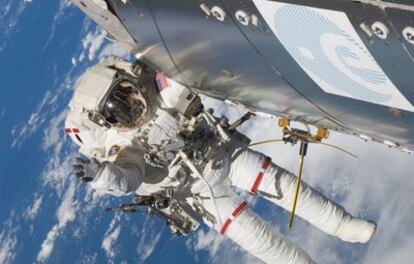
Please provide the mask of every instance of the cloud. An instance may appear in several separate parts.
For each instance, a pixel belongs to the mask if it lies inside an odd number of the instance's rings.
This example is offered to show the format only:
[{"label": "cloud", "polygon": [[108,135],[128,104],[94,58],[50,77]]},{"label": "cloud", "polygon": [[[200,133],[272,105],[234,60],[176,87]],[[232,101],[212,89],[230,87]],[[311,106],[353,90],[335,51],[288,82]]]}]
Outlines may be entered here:
[{"label": "cloud", "polygon": [[262,263],[262,262],[238,246],[229,239],[227,237],[219,235],[217,232],[211,229],[199,229],[194,236],[186,241],[186,246],[190,251],[194,252],[203,251],[207,251],[209,256],[209,263],[223,263],[223,260],[229,260],[229,263],[247,263],[251,264]]},{"label": "cloud", "polygon": [[77,61],[75,57],[73,57],[72,56],[71,61],[72,66],[76,67],[77,65]]},{"label": "cloud", "polygon": [[71,177],[73,172],[72,164],[77,154],[71,144],[70,139],[63,133],[64,121],[67,113],[67,109],[64,109],[49,120],[49,125],[43,132],[44,134],[42,144],[42,149],[48,156],[48,162],[45,166],[41,174],[41,178],[43,187],[50,188],[55,191],[59,198],[65,191],[66,185],[76,177]]},{"label": "cloud", "polygon": [[7,47],[7,42],[14,33],[18,27],[17,26],[19,22],[22,15],[28,6],[26,1],[16,1],[13,0],[9,1],[2,1],[0,4],[0,36],[2,40],[0,43],[0,51]]},{"label": "cloud", "polygon": [[[62,235],[70,222],[75,221],[78,216],[74,215],[79,212],[79,201],[75,200],[76,187],[74,176],[71,180],[73,158],[76,154],[75,149],[69,145],[69,139],[63,134],[64,122],[67,112],[66,106],[63,110],[61,101],[70,93],[74,83],[78,76],[78,73],[85,65],[75,61],[74,67],[63,75],[58,75],[58,65],[54,64],[50,66],[51,71],[55,77],[53,87],[47,90],[33,112],[28,115],[26,121],[13,127],[12,132],[13,141],[12,146],[16,148],[22,147],[27,140],[40,131],[43,135],[41,145],[47,159],[47,163],[41,174],[41,183],[33,196],[27,195],[33,199],[28,206],[21,209],[19,221],[23,218],[28,221],[31,230],[34,226],[32,220],[42,213],[42,206],[50,202],[49,197],[62,200],[56,211],[57,222],[43,236],[44,240],[36,257],[38,263],[47,261],[55,249],[55,241]],[[83,25],[81,32],[84,36],[84,43],[78,47],[82,52],[85,44],[85,55],[90,59],[96,60],[112,51],[121,52],[116,45],[105,47],[105,33],[97,29],[88,33],[89,28],[95,29],[97,27],[86,21]],[[12,262],[15,258],[18,239],[16,232],[9,228],[9,231],[0,233],[0,263]],[[3,22],[11,21],[8,16],[17,16],[24,11],[16,12],[16,3],[21,1],[12,1],[8,3],[4,2],[0,3],[0,19],[0,29],[5,29]],[[111,228],[101,246],[115,254],[116,241],[121,231],[121,226]],[[65,18],[66,7],[70,6],[70,0],[60,1],[58,12],[55,17],[55,24],[58,25],[60,20]],[[94,197],[92,192],[86,192],[93,198],[92,203],[87,203],[80,213],[84,218],[96,205],[104,199]],[[50,193],[55,191],[57,195],[41,196],[37,194],[41,192]],[[14,29],[7,30],[0,32],[1,39],[5,34],[12,33]],[[6,114],[6,109],[0,109],[0,119]],[[76,58],[75,54],[71,57]]]},{"label": "cloud", "polygon": [[140,245],[139,250],[140,255],[140,259],[142,263],[145,263],[145,260],[150,256],[151,256],[155,249],[157,245],[160,240],[161,236],[161,232],[160,232],[153,236],[151,240],[147,241],[147,243],[143,244]]},{"label": "cloud", "polygon": [[62,133],[66,116],[68,112],[68,109],[64,109],[59,113],[55,116],[50,119],[48,129],[45,130],[43,139],[42,144],[42,149],[45,151],[50,150],[54,150],[54,153],[59,153],[62,148],[62,146],[61,146],[64,142],[64,134]]},{"label": "cloud", "polygon": [[86,254],[82,256],[82,260],[81,263],[84,264],[93,264],[98,263],[97,260],[98,254],[96,253],[92,253],[94,254]]},{"label": "cloud", "polygon": [[114,247],[117,242],[118,239],[121,232],[121,226],[116,224],[118,224],[120,220],[120,215],[117,213],[114,217],[109,226],[105,234],[101,244],[101,248],[105,251],[106,256],[109,258],[109,262],[112,263],[116,255],[116,251],[115,251]]},{"label": "cloud", "polygon": [[98,56],[99,60],[100,59],[111,56],[115,56],[128,59],[130,55],[130,47],[129,47],[118,42],[112,42],[110,43],[109,43],[103,47]]},{"label": "cloud", "polygon": [[48,233],[46,238],[43,242],[36,258],[38,262],[45,262],[50,256],[53,251],[54,247],[55,240],[57,239],[59,235],[69,222],[74,221],[76,217],[75,212],[76,214],[76,202],[74,201],[75,191],[75,184],[72,182],[69,186],[65,194],[62,202],[60,206],[57,211],[56,215],[58,222],[52,228]]},{"label": "cloud", "polygon": [[25,210],[24,214],[24,218],[27,220],[32,220],[36,217],[38,213],[43,200],[43,197],[41,196],[37,196],[39,197],[35,198],[33,203]]},{"label": "cloud", "polygon": [[0,263],[6,264],[8,263],[12,263],[14,259],[16,256],[15,248],[17,243],[17,238],[14,231],[8,230],[10,231],[2,231],[0,234]]},{"label": "cloud", "polygon": [[138,243],[136,252],[139,256],[139,263],[145,263],[147,259],[151,256],[157,247],[162,235],[162,230],[160,231],[155,225],[153,217],[147,216],[143,224],[139,228],[136,234],[139,239],[139,243]]},{"label": "cloud", "polygon": [[[57,28],[64,19],[66,18],[65,13],[67,12],[68,8],[69,7],[73,6],[72,2],[69,0],[60,0],[59,3],[58,9],[53,18],[53,20],[51,28],[49,37],[46,42],[45,47],[44,45],[43,50],[47,48],[53,38],[54,38],[56,31]],[[32,0],[28,0],[30,1]]]},{"label": "cloud", "polygon": [[223,236],[219,236],[218,233],[213,230],[203,231],[205,230],[199,230],[197,233],[197,239],[193,249],[198,250],[209,249],[209,251],[210,257],[216,255],[225,239]]},{"label": "cloud", "polygon": [[75,66],[84,61],[86,57],[90,61],[99,61],[109,56],[116,56],[128,59],[130,56],[130,47],[121,43],[117,42],[110,42],[106,32],[97,26],[94,31],[87,32],[85,36],[82,40],[82,49],[78,55],[71,58],[71,63]]},{"label": "cloud", "polygon": [[[53,119],[57,113],[61,113],[62,109],[58,109],[62,106],[58,102],[67,95],[72,89],[75,82],[79,76],[79,70],[77,66],[81,66],[84,67],[84,65],[78,65],[77,61],[74,58],[73,63],[74,63],[73,67],[66,72],[63,77],[57,75],[59,64],[52,64],[49,71],[53,73],[52,76],[55,76],[52,87],[46,91],[42,99],[35,108],[35,110],[31,113],[26,121],[13,127],[11,132],[13,140],[12,141],[12,147],[21,148],[27,139],[33,135],[43,126]],[[85,44],[79,45],[79,48],[83,50],[83,45],[86,45],[87,49],[91,51],[91,56],[95,56],[93,50],[98,44],[98,40],[94,41],[91,38],[96,35],[97,39],[100,33],[100,31],[93,25],[94,31],[90,32],[91,24],[90,22],[85,22],[80,30],[80,31],[86,40]],[[61,17],[67,8],[72,5],[70,0],[65,0],[60,2],[58,11],[56,15],[57,17]],[[71,57],[75,58],[75,54]],[[93,43],[89,43],[90,40]]]},{"label": "cloud", "polygon": [[[87,33],[87,35],[83,38],[82,42],[83,50],[82,55],[83,53],[82,58],[87,57],[89,61],[93,61],[104,43],[106,35],[106,32],[98,27],[97,26],[95,30],[96,31]],[[82,61],[81,56],[78,61]]]},{"label": "cloud", "polygon": [[[38,105],[35,112],[30,115],[27,125],[23,126],[20,132],[15,139],[14,145],[18,144],[23,144],[24,140],[36,132],[39,127],[44,124],[50,124],[44,130],[44,134],[42,145],[43,150],[48,154],[49,161],[41,174],[43,179],[42,186],[38,189],[30,206],[24,209],[21,215],[28,221],[35,219],[39,212],[45,198],[37,193],[46,191],[45,187],[48,187],[47,191],[56,190],[58,197],[62,197],[63,193],[63,200],[56,213],[58,223],[51,228],[41,246],[41,248],[36,259],[41,262],[46,261],[54,249],[54,242],[68,223],[74,220],[75,204],[73,199],[75,191],[74,183],[70,181],[69,188],[65,188],[68,184],[69,175],[71,174],[71,162],[74,154],[70,154],[71,150],[63,147],[67,141],[63,136],[62,129],[66,110],[63,110],[55,116],[56,112],[52,106],[58,95],[48,91],[42,100]],[[1,260],[13,259],[15,255],[12,249],[16,244],[15,236],[9,235],[6,238],[3,232],[1,239],[2,243]],[[58,88],[61,97],[63,91],[70,82],[70,74],[65,76],[65,80]],[[29,222],[29,229],[33,230],[32,223]],[[53,116],[49,120],[48,116]]]},{"label": "cloud", "polygon": [[[64,75],[63,79],[57,87],[51,89],[46,91],[45,94],[40,102],[36,107],[34,112],[31,113],[27,121],[14,127],[11,132],[13,140],[11,146],[17,148],[21,148],[27,139],[29,138],[37,132],[39,128],[51,121],[54,122],[58,121],[62,122],[63,121],[62,116],[65,110],[60,110],[62,111],[57,113],[60,118],[61,119],[57,120],[55,116],[57,111],[56,103],[58,100],[60,98],[68,92],[72,86],[78,75],[74,74],[72,68]],[[51,128],[57,128],[52,124]]]},{"label": "cloud", "polygon": [[[35,110],[29,117],[25,124],[14,127],[12,131],[13,139],[13,147],[21,147],[27,139],[33,135],[42,127],[43,136],[41,145],[42,149],[47,155],[48,161],[41,175],[42,182],[41,191],[55,191],[57,196],[62,197],[62,202],[56,212],[57,223],[49,230],[41,246],[36,258],[38,262],[46,262],[51,255],[55,247],[55,242],[64,231],[66,227],[70,222],[75,221],[79,201],[75,201],[75,178],[70,178],[72,171],[72,163],[76,154],[74,147],[70,145],[69,141],[63,132],[64,122],[67,113],[67,109],[60,109],[58,102],[67,92],[71,92],[71,88],[78,76],[74,68],[71,68],[63,77],[63,81],[54,80],[57,86],[47,91]],[[91,32],[85,32],[84,41],[82,47],[82,52],[84,51],[88,59],[93,59],[97,56],[103,44],[104,33],[97,29]],[[120,226],[116,227],[112,226],[109,230],[102,242],[102,246],[109,256],[115,256],[115,249],[116,241],[120,234],[121,230]],[[39,212],[42,203],[47,203],[44,197],[37,197],[31,205],[25,209],[23,216],[29,220],[34,219]],[[87,216],[93,208],[104,200],[100,197],[94,197],[93,192],[87,191],[86,195],[93,200],[87,203],[80,213],[82,219]],[[75,66],[83,66],[74,61]],[[56,70],[54,65],[52,65],[53,70]],[[83,45],[85,45],[85,50],[83,50]],[[111,49],[106,49],[105,53]]]},{"label": "cloud", "polygon": [[4,107],[1,111],[0,109],[0,119],[1,119],[5,116],[6,112],[6,110]]},{"label": "cloud", "polygon": [[16,255],[17,254],[13,251],[17,243],[17,239],[15,235],[4,237],[4,233],[0,233],[0,263],[6,264],[7,263],[11,263],[14,259]]},{"label": "cloud", "polygon": [[102,242],[101,246],[104,250],[108,258],[113,259],[116,255],[116,253],[113,247],[117,242],[119,236],[121,232],[121,226],[117,226],[112,232],[105,236]]},{"label": "cloud", "polygon": [[48,104],[53,95],[50,91],[47,91],[42,101],[37,105],[35,110],[29,117],[26,123],[22,125],[14,127],[12,130],[12,135],[13,139],[12,143],[12,147],[16,147],[20,148],[24,143],[27,138],[34,134],[37,130],[46,120],[42,115],[44,109]]},{"label": "cloud", "polygon": [[[350,197],[345,201],[350,204],[357,204],[368,211],[374,211],[378,218],[377,222],[378,224],[377,232],[373,240],[369,245],[368,252],[365,257],[364,263],[410,263],[414,257],[413,246],[414,228],[412,224],[413,218],[414,203],[412,201],[412,191],[414,188],[414,180],[408,175],[412,175],[412,156],[394,154],[394,156],[388,155],[384,156],[376,154],[377,162],[370,161],[367,165],[371,167],[371,172],[364,175],[360,175],[353,187],[355,192],[365,192],[365,195],[357,194],[353,197]],[[366,184],[366,189],[359,186],[361,184]],[[366,199],[362,201],[359,199]]]},{"label": "cloud", "polygon": [[[414,205],[411,201],[411,191],[414,187],[414,180],[406,176],[411,174],[412,157],[406,154],[377,143],[365,143],[356,138],[332,132],[329,142],[344,147],[359,155],[360,159],[353,159],[342,153],[323,146],[311,145],[305,163],[304,179],[334,201],[339,202],[350,212],[357,216],[375,220],[378,224],[378,230],[372,241],[367,245],[345,243],[336,238],[327,235],[302,221],[298,221],[293,232],[285,233],[291,239],[295,241],[301,246],[319,263],[388,263],[393,259],[400,259],[395,263],[405,263],[414,257],[411,240],[414,235],[414,229],[410,223],[413,219],[412,212]],[[283,166],[294,172],[298,163],[297,149],[283,144],[274,144],[257,147],[263,152],[271,156],[274,162]],[[281,135],[265,119],[264,124],[260,122],[251,125],[246,131],[255,138],[277,138]],[[280,225],[279,221],[274,221],[274,225]]]},{"label": "cloud", "polygon": [[12,263],[17,255],[18,251],[17,246],[19,241],[17,235],[20,230],[20,228],[18,224],[19,220],[19,214],[16,213],[16,209],[13,208],[9,216],[3,225],[2,231],[0,233],[0,263],[5,264]]}]

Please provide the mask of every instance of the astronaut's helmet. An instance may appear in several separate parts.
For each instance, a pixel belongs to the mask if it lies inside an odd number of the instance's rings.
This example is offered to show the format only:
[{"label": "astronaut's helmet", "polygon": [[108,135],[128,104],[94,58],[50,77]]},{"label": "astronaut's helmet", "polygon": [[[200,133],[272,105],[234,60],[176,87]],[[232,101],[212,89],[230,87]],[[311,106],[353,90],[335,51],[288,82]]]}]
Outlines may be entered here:
[{"label": "astronaut's helmet", "polygon": [[155,73],[147,69],[144,65],[140,64],[138,68],[136,63],[134,64],[119,59],[112,64],[105,61],[90,68],[79,78],[76,84],[74,94],[69,106],[72,112],[78,113],[81,117],[85,126],[90,127],[96,125],[103,127],[121,129],[134,129],[139,127],[146,122],[151,119],[158,104],[157,93],[155,86]]},{"label": "astronaut's helmet", "polygon": [[140,126],[146,121],[148,110],[148,106],[147,99],[140,88],[139,88],[130,81],[121,79],[117,82],[115,82],[106,98],[102,101],[100,109],[100,114],[104,117],[106,121],[113,125],[121,126],[127,128],[135,128]]}]

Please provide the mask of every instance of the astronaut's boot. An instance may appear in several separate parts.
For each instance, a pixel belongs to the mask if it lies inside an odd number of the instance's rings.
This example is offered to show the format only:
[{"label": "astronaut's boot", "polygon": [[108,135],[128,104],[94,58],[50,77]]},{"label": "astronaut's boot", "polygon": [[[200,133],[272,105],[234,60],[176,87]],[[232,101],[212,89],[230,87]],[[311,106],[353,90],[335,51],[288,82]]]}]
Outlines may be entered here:
[{"label": "astronaut's boot", "polygon": [[369,241],[375,233],[376,229],[376,223],[366,220],[352,217],[348,216],[349,217],[345,217],[344,221],[340,224],[338,229],[335,235],[344,241],[355,243],[365,243]]}]

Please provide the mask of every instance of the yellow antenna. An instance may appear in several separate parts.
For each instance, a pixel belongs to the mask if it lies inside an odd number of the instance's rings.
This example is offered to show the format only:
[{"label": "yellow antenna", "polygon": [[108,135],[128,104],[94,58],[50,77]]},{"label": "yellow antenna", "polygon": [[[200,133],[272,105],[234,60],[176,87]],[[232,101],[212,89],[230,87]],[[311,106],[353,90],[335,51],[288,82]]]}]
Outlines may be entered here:
[{"label": "yellow antenna", "polygon": [[300,157],[299,172],[297,176],[296,183],[296,187],[294,199],[292,208],[289,221],[289,225],[288,226],[290,230],[293,226],[294,219],[298,200],[300,191],[301,180],[303,172],[304,160],[305,157],[307,152],[308,142],[304,141],[302,141],[300,147]]}]

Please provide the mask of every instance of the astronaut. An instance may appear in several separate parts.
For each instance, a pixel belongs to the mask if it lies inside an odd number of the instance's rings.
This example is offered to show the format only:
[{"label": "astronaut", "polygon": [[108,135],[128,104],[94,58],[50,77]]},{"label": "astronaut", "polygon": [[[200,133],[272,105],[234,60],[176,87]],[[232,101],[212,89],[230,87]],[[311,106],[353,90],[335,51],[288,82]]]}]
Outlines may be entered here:
[{"label": "astronaut", "polygon": [[[300,247],[291,242],[249,208],[247,202],[235,192],[235,188],[247,191],[252,195],[257,194],[289,211],[295,191],[295,175],[272,163],[269,157],[248,148],[249,139],[240,133],[224,119],[215,117],[210,111],[204,109],[198,96],[189,90],[153,71],[142,63],[130,63],[121,59],[112,57],[88,69],[77,81],[73,97],[69,105],[70,110],[65,123],[65,131],[80,148],[79,152],[89,159],[79,159],[75,167],[77,176],[98,191],[118,196],[135,194],[144,195],[156,195],[162,193],[174,193],[174,197],[190,204],[209,227],[232,240],[247,251],[266,263],[314,263]],[[367,243],[374,234],[376,226],[373,222],[353,217],[339,205],[328,199],[302,181],[297,210],[297,215],[326,233],[348,242]]]}]

